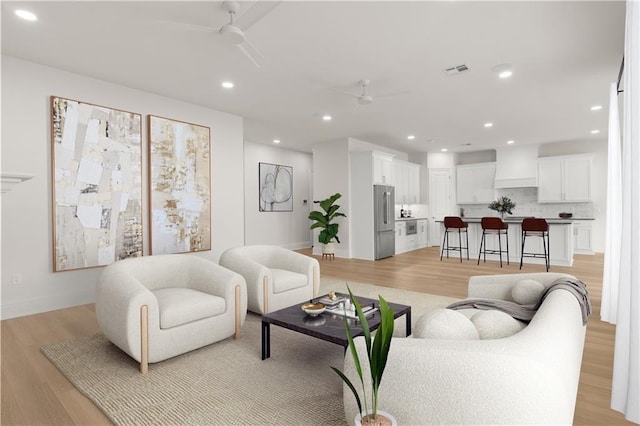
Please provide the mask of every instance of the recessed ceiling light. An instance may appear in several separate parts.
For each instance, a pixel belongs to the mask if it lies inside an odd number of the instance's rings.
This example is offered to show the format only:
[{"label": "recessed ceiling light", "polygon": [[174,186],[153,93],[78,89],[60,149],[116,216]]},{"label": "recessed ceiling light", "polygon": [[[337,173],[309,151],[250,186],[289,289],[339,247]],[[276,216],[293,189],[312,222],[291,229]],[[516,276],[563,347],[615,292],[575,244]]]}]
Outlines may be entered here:
[{"label": "recessed ceiling light", "polygon": [[505,143],[510,144],[514,144],[514,140],[509,140]]},{"label": "recessed ceiling light", "polygon": [[441,151],[442,152],[446,152],[449,151],[445,148],[442,148]]},{"label": "recessed ceiling light", "polygon": [[24,10],[16,10],[15,13],[17,16],[25,20],[30,21],[35,21],[37,20],[37,16],[31,12]]},{"label": "recessed ceiling light", "polygon": [[602,105],[595,105],[591,107],[591,111],[597,111],[602,109]]},{"label": "recessed ceiling light", "polygon": [[487,123],[484,123],[484,127],[487,128],[489,128],[493,126],[493,123],[489,122],[485,122]]},{"label": "recessed ceiling light", "polygon": [[407,138],[409,140],[413,140],[415,139],[415,135],[408,135]]},{"label": "recessed ceiling light", "polygon": [[323,115],[322,118],[323,121],[331,121],[332,119],[333,118],[329,115]]},{"label": "recessed ceiling light", "polygon": [[230,89],[234,87],[234,83],[229,81],[225,81],[221,83],[222,87],[225,88]]},{"label": "recessed ceiling light", "polygon": [[280,142],[280,140],[278,139],[274,139],[273,142],[275,144],[279,144]]},{"label": "recessed ceiling light", "polygon": [[598,130],[591,130],[591,134],[597,134],[601,132]]},{"label": "recessed ceiling light", "polygon": [[513,73],[512,68],[510,64],[504,63],[505,64],[500,64],[495,66],[491,68],[491,71],[497,73],[498,77],[502,79],[511,77]]}]

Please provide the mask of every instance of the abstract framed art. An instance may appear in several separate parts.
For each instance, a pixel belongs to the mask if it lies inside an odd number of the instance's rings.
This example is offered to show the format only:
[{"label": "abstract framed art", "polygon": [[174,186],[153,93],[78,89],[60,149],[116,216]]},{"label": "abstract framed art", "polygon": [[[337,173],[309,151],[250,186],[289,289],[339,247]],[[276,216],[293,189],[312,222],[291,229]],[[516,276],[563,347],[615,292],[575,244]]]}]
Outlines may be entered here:
[{"label": "abstract framed art", "polygon": [[259,162],[259,211],[264,212],[288,212],[293,211],[293,168],[290,166],[279,165]]},{"label": "abstract framed art", "polygon": [[151,254],[183,253],[207,250],[211,250],[211,229],[210,128],[181,121],[150,115],[148,124],[149,150],[150,242]]},{"label": "abstract framed art", "polygon": [[141,256],[143,251],[142,218],[141,115],[134,113],[59,97],[51,96],[52,193],[53,209],[53,268],[55,272],[107,265],[123,258]]}]

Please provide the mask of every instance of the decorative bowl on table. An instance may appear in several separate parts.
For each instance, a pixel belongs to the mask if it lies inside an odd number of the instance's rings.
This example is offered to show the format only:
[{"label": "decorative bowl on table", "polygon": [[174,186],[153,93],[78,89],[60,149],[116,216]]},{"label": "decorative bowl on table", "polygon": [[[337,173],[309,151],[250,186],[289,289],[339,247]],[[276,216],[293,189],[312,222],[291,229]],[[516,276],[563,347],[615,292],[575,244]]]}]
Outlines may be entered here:
[{"label": "decorative bowl on table", "polygon": [[301,306],[302,310],[309,315],[313,317],[317,316],[325,311],[326,307],[323,303],[317,302],[313,303],[306,303]]},{"label": "decorative bowl on table", "polygon": [[559,212],[559,217],[562,218],[571,218],[573,216],[572,213],[562,212],[560,214]]}]

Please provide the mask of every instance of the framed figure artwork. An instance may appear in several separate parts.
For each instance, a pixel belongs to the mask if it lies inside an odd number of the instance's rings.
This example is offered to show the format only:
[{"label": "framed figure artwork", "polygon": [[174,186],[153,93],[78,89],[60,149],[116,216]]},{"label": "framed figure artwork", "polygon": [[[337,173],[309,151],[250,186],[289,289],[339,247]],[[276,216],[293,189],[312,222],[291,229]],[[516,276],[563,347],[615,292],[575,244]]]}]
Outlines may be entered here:
[{"label": "framed figure artwork", "polygon": [[52,96],[51,101],[51,117],[53,229],[53,271],[58,272],[107,265],[124,258],[141,256],[143,252],[142,209],[141,132],[141,115],[108,107]]},{"label": "framed figure artwork", "polygon": [[193,252],[211,249],[211,224],[210,129],[196,124],[150,115],[148,124],[149,176],[150,248],[151,254],[163,254]]},{"label": "framed figure artwork", "polygon": [[279,165],[259,162],[259,211],[264,212],[288,212],[293,211],[293,168],[290,166]]}]

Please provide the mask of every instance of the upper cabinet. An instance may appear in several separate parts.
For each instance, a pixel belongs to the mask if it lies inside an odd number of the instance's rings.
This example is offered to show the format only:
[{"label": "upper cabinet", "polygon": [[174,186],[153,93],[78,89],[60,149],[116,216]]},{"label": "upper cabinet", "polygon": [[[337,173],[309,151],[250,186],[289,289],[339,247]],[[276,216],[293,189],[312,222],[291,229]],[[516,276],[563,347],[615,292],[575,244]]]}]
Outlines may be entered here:
[{"label": "upper cabinet", "polygon": [[373,151],[371,154],[373,161],[373,184],[389,185],[394,185],[393,168],[393,155],[380,152]]},{"label": "upper cabinet", "polygon": [[495,178],[496,164],[493,162],[489,163],[481,163],[456,166],[457,204],[488,204],[495,200]]},{"label": "upper cabinet", "polygon": [[588,202],[592,201],[591,187],[593,154],[582,154],[580,155],[571,155],[539,158],[538,163],[538,202],[545,203],[570,202]]},{"label": "upper cabinet", "polygon": [[421,202],[420,197],[420,165],[397,159],[393,159],[393,171],[395,190],[395,200],[396,204],[418,204]]}]

